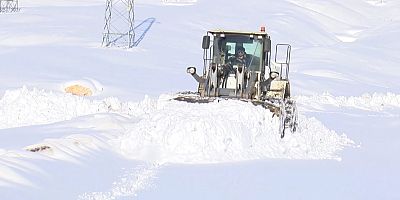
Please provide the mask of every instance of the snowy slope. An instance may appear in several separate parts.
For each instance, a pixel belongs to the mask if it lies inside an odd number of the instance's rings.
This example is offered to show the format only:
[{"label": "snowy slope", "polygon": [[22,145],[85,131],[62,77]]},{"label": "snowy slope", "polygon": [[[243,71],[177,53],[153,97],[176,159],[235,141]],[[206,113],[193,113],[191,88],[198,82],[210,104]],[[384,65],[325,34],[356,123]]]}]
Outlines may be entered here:
[{"label": "snowy slope", "polygon": [[[96,0],[85,1],[65,0],[53,1],[40,0],[28,2],[20,1],[21,13],[0,13],[0,125],[0,199],[218,199],[400,199],[400,194],[396,188],[399,173],[400,161],[396,153],[400,151],[398,131],[400,127],[400,87],[399,78],[400,44],[397,36],[400,30],[400,2],[392,0],[351,0],[345,1],[331,0],[320,2],[304,0],[270,1],[211,1],[169,2],[157,0],[136,0],[136,22],[138,35],[145,34],[138,47],[128,50],[101,47],[101,35],[104,22],[104,1]],[[196,89],[195,81],[184,72],[187,65],[202,66],[201,36],[209,29],[256,30],[264,24],[274,43],[289,43],[293,46],[291,72],[292,89],[300,111],[300,126],[298,132],[281,139],[277,133],[278,121],[268,111],[244,102],[222,101],[205,105],[171,101],[171,93]],[[64,93],[63,88],[77,82],[94,90],[94,97],[79,97]],[[146,25],[151,27],[147,33],[143,31]],[[154,18],[154,24],[147,23]]]}]

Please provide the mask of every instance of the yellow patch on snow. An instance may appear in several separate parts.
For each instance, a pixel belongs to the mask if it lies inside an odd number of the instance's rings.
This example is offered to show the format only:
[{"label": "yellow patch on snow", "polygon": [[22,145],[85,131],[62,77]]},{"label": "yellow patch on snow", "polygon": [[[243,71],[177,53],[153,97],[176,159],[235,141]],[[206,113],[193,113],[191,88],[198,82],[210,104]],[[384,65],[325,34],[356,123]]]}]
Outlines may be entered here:
[{"label": "yellow patch on snow", "polygon": [[69,86],[65,88],[65,91],[68,93],[70,93],[74,95],[83,96],[91,96],[92,94],[92,93],[91,89],[80,85],[75,84],[77,85],[75,85]]}]

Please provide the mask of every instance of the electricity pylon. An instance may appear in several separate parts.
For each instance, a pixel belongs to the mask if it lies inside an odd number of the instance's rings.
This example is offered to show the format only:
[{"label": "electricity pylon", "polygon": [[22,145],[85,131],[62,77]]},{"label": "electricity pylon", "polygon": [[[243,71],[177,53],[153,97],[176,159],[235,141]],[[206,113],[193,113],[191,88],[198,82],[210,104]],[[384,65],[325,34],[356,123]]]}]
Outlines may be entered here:
[{"label": "electricity pylon", "polygon": [[134,44],[135,37],[134,28],[134,0],[106,0],[105,19],[105,23],[102,42],[102,45],[108,47],[112,46],[119,47],[132,48]]}]

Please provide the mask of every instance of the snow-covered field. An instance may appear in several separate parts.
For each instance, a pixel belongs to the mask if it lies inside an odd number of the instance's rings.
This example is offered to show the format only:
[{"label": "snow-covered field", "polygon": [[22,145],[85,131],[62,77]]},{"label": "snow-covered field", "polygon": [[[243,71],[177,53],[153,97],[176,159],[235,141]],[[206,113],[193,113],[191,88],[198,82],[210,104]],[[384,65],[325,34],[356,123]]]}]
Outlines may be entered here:
[{"label": "snow-covered field", "polygon": [[[393,0],[330,0],[324,1],[298,0],[267,1],[137,0],[135,8],[135,25],[150,26],[149,31],[145,32],[145,27],[137,27],[137,36],[144,34],[138,46],[129,50],[101,47],[105,4],[104,0],[38,0],[34,1],[20,1],[21,11],[17,13],[0,13],[0,151],[0,199],[74,199],[89,200],[134,199],[400,199],[400,193],[397,189],[400,176],[400,135],[400,66],[400,2]],[[274,43],[289,43],[293,46],[291,72],[292,91],[299,107],[299,131],[282,139],[278,133],[278,119],[266,110],[248,103],[229,100],[204,104],[192,104],[170,100],[174,92],[196,90],[196,82],[184,72],[187,66],[202,66],[201,36],[209,29],[219,29],[256,31],[265,25]],[[93,90],[92,97],[80,97],[65,93],[63,88],[78,83]]]}]

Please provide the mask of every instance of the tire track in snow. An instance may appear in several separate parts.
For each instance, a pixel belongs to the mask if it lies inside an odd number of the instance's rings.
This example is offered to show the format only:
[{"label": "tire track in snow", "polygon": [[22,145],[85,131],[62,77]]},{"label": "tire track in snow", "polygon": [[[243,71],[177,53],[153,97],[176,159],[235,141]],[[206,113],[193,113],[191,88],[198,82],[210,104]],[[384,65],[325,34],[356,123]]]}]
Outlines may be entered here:
[{"label": "tire track in snow", "polygon": [[111,185],[113,186],[108,191],[104,192],[90,192],[79,195],[78,200],[114,200],[123,197],[137,197],[138,193],[146,189],[153,187],[153,182],[156,177],[158,171],[162,166],[156,163],[152,163],[150,164],[141,166],[131,171],[126,173]]}]

